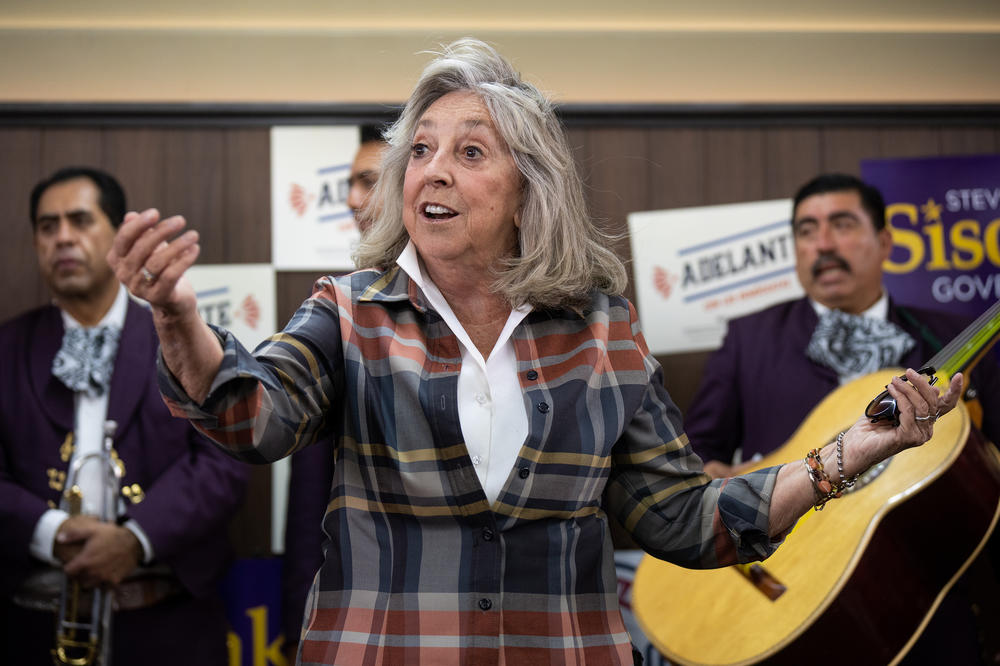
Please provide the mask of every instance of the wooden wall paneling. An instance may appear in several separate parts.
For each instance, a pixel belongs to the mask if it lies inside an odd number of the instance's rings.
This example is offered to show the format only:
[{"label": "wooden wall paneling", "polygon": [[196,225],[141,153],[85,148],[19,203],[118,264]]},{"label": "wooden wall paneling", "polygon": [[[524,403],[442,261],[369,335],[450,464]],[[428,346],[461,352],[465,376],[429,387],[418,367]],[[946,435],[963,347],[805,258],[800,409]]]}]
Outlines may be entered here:
[{"label": "wooden wall paneling", "polygon": [[242,558],[271,556],[271,506],[272,472],[271,466],[266,464],[256,465],[247,464],[249,471],[249,479],[246,496],[243,503],[229,524],[229,536],[237,557]]},{"label": "wooden wall paneling", "polygon": [[593,177],[592,170],[595,159],[590,136],[594,130],[589,128],[572,128],[567,130],[567,138],[573,152],[575,167],[583,182],[584,194],[590,214],[595,216],[594,205],[594,199],[592,195],[592,187]]},{"label": "wooden wall paneling", "polygon": [[270,171],[270,132],[268,128],[227,129],[224,136],[224,199],[226,203],[223,213],[223,226],[227,231],[225,242],[225,261],[241,263],[271,263],[271,194]]},{"label": "wooden wall paneling", "polygon": [[103,131],[104,168],[114,175],[122,184],[125,191],[129,210],[141,211],[154,206],[165,216],[182,212],[172,209],[164,199],[163,182],[167,134],[162,130],[149,128],[110,128]]},{"label": "wooden wall paneling", "polygon": [[[648,130],[647,165],[649,210],[660,210],[704,205],[707,200],[705,133],[701,130],[690,128],[656,128]],[[695,354],[674,354],[657,357],[663,367],[663,383],[673,399],[683,411],[687,406],[698,379],[701,375],[703,363],[699,364]],[[636,303],[641,313],[642,303]]]},{"label": "wooden wall paneling", "polygon": [[226,261],[225,238],[234,231],[225,228],[223,212],[225,208],[223,196],[224,168],[223,129],[169,129],[164,131],[164,149],[161,179],[162,187],[162,202],[158,205],[163,214],[180,214],[184,216],[190,228],[198,230],[201,250],[198,260],[200,264],[220,264]]},{"label": "wooden wall paneling", "polygon": [[0,301],[0,323],[24,311],[45,303],[49,297],[48,290],[39,274],[29,213],[29,199],[31,188],[44,176],[41,164],[41,130],[36,128],[2,128],[0,132],[0,186],[0,219],[3,225],[5,242],[0,250],[0,284],[5,285],[4,296]]},{"label": "wooden wall paneling", "polygon": [[989,154],[998,152],[998,133],[994,128],[986,127],[943,127],[939,130],[940,138],[940,146],[942,155]]},{"label": "wooden wall paneling", "polygon": [[587,167],[588,169],[589,153],[587,144],[589,133],[589,129],[578,126],[564,129],[567,141],[569,145],[573,155],[575,166],[580,176],[586,184],[588,176]]},{"label": "wooden wall paneling", "polygon": [[874,159],[882,156],[877,127],[836,127],[828,126],[820,129],[821,143],[821,172],[838,172],[856,175],[860,175],[860,161],[864,159]]},{"label": "wooden wall paneling", "polygon": [[701,380],[708,359],[712,352],[708,351],[655,356],[663,368],[664,385],[674,402],[680,410],[682,414],[686,414]]},{"label": "wooden wall paneling", "polygon": [[[716,128],[704,130],[705,146],[704,176],[706,188],[704,205],[710,205],[755,201],[765,198],[767,159],[766,154],[764,129],[751,128]],[[682,412],[687,408],[700,381],[709,353],[690,353],[660,357],[665,373],[665,385]]]},{"label": "wooden wall paneling", "polygon": [[705,129],[705,155],[706,204],[720,204],[754,201],[764,199],[764,172],[765,168],[763,130],[756,128]]},{"label": "wooden wall paneling", "polygon": [[103,160],[103,147],[100,130],[95,128],[44,128],[41,135],[41,166],[44,177],[63,167],[70,166],[79,166],[100,167]]},{"label": "wooden wall paneling", "polygon": [[690,128],[670,129],[656,129],[648,130],[647,146],[650,211],[703,205],[707,199],[705,135],[702,131]]},{"label": "wooden wall paneling", "polygon": [[[646,172],[649,167],[649,160],[647,156],[647,131],[642,129],[613,129],[602,128],[589,130],[580,153],[586,194],[592,215],[603,230],[619,237],[611,246],[628,267],[631,262],[631,250],[627,233],[627,215],[631,212],[649,209],[649,184]],[[634,299],[634,290],[630,281],[626,294],[629,298]]]},{"label": "wooden wall paneling", "polygon": [[279,271],[276,276],[276,324],[279,330],[283,329],[298,308],[312,293],[312,289],[315,282],[321,276],[321,272],[313,271]]},{"label": "wooden wall paneling", "polygon": [[884,127],[879,130],[880,153],[886,158],[921,157],[941,155],[940,135],[936,127]]},{"label": "wooden wall paneling", "polygon": [[791,198],[800,186],[821,172],[821,139],[819,131],[815,128],[769,128],[764,130],[764,199]]}]

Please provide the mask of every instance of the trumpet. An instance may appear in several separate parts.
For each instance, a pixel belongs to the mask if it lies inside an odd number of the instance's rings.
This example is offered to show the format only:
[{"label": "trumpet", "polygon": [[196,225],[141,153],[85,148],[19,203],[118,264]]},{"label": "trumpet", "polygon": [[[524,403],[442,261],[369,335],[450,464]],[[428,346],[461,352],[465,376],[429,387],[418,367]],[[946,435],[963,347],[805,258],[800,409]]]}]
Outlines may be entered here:
[{"label": "trumpet", "polygon": [[[86,615],[87,596],[78,581],[71,581],[63,574],[56,628],[55,648],[51,651],[55,666],[111,666],[109,661],[112,601],[110,589],[96,588],[89,595],[89,615]],[[74,459],[67,473],[65,489],[60,506],[72,516],[82,513],[83,494],[78,484],[79,471],[87,464],[100,464],[102,485],[98,518],[105,522],[116,522],[118,515],[118,495],[122,473],[112,454],[113,437],[117,428],[116,421],[108,420],[104,422],[102,450]],[[85,613],[85,619],[81,618],[81,613]]]}]

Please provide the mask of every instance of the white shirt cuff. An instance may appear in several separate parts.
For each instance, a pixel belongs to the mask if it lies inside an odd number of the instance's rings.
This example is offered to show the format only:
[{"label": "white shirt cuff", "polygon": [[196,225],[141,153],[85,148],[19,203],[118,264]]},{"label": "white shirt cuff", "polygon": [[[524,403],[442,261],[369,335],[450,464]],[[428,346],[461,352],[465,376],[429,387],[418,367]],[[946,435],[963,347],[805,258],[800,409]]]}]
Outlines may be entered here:
[{"label": "white shirt cuff", "polygon": [[60,525],[70,516],[67,512],[57,509],[48,509],[41,517],[35,527],[30,545],[30,553],[38,559],[56,566],[63,565],[53,554],[55,537]]},{"label": "white shirt cuff", "polygon": [[139,564],[147,564],[151,562],[154,554],[152,546],[147,536],[137,522],[132,519],[128,519],[122,526],[128,529],[136,536],[142,547],[144,555],[143,561]]}]

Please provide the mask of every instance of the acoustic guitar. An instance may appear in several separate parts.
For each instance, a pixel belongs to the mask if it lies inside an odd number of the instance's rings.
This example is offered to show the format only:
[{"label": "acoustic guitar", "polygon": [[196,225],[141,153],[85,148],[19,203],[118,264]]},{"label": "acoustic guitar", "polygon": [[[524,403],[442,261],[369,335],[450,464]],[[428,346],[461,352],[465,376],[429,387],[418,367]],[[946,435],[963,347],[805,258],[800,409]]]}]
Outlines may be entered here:
[{"label": "acoustic guitar", "polygon": [[[896,664],[912,647],[943,598],[985,544],[1000,515],[1000,453],[971,425],[969,409],[963,402],[936,423],[932,439],[920,447],[904,451],[866,472],[854,487],[822,511],[806,512],[776,552],[764,562],[707,570],[686,569],[646,555],[638,567],[633,586],[633,611],[650,641],[673,663],[699,665],[851,663]],[[865,376],[838,388],[817,405],[788,442],[753,466],[757,469],[803,459],[809,450],[830,442],[854,423],[867,403],[901,370],[884,370]],[[1000,306],[998,302],[929,361],[944,387],[955,372],[968,373],[1000,335]]]}]

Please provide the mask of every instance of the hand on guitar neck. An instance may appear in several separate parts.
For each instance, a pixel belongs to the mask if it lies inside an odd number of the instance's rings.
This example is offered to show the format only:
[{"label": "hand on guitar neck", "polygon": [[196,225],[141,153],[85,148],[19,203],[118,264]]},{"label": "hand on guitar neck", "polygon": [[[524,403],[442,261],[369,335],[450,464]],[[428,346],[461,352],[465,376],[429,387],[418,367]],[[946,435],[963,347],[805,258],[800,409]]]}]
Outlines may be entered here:
[{"label": "hand on guitar neck", "polygon": [[[922,374],[908,368],[904,378],[894,377],[887,387],[888,394],[896,401],[899,419],[898,426],[890,421],[875,422],[864,416],[860,417],[843,437],[842,459],[838,460],[836,446],[826,446],[820,451],[821,469],[829,470],[830,479],[851,478],[867,470],[874,465],[904,450],[927,442],[933,435],[934,423],[954,408],[963,392],[963,377],[960,372],[952,376],[948,389],[943,395]],[[788,531],[799,517],[816,503],[817,492],[815,479],[811,478],[808,466],[796,461],[781,468],[775,486],[770,517],[770,534],[776,538]]]}]

